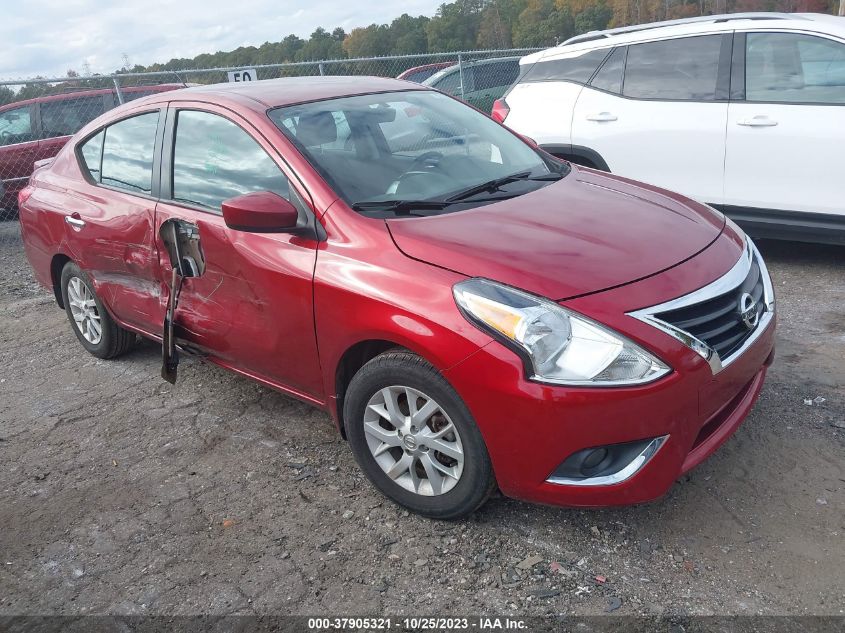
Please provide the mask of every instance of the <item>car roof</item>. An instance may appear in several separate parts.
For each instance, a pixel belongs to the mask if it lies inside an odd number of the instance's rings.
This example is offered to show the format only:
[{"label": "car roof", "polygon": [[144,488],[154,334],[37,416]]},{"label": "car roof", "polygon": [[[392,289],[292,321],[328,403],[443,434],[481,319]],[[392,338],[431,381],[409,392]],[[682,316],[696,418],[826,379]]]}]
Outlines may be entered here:
[{"label": "car roof", "polygon": [[365,76],[305,76],[263,80],[251,82],[238,82],[196,86],[170,92],[165,95],[155,95],[132,103],[141,103],[165,100],[170,101],[204,101],[215,102],[228,101],[246,104],[251,101],[254,109],[264,109],[300,103],[366,94],[407,90],[425,90],[418,84],[397,79]]},{"label": "car roof", "polygon": [[404,71],[399,76],[398,74],[397,79],[401,79],[409,75],[432,69],[439,69],[451,67],[457,63],[457,61],[445,61],[441,62],[431,63],[410,68]]},{"label": "car roof", "polygon": [[737,30],[748,31],[794,30],[815,32],[845,38],[845,18],[825,14],[757,12],[701,16],[591,32],[571,38],[558,46],[523,57],[520,63],[527,64],[554,57],[595,49],[677,37],[728,32]]}]

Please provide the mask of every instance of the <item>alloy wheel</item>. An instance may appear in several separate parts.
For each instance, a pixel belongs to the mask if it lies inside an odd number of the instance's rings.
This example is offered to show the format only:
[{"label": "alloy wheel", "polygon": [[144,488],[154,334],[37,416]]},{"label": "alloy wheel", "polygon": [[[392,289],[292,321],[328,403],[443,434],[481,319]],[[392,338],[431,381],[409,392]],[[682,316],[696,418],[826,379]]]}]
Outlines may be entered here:
[{"label": "alloy wheel", "polygon": [[447,493],[456,486],[463,472],[464,462],[464,451],[458,430],[448,415],[436,401],[424,393],[406,386],[389,386],[379,390],[369,399],[364,416],[364,431],[368,447],[376,462],[389,478],[406,490],[425,496],[435,496]]},{"label": "alloy wheel", "polygon": [[68,301],[75,325],[86,341],[94,345],[98,345],[102,337],[102,325],[99,313],[92,293],[84,281],[78,277],[71,277],[68,282]]}]

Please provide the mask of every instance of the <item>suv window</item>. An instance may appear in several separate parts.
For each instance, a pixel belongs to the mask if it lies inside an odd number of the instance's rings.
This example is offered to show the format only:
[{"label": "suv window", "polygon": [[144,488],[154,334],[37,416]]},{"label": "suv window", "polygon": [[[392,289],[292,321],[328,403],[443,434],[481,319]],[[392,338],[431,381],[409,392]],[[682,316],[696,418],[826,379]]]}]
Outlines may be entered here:
[{"label": "suv window", "polygon": [[103,146],[102,169],[100,180],[103,184],[137,193],[151,194],[152,171],[156,132],[160,113],[156,111],[125,119],[106,128]]},{"label": "suv window", "polygon": [[259,191],[271,191],[290,200],[290,193],[288,180],[267,153],[251,136],[235,123],[218,115],[200,111],[182,110],[178,114],[173,162],[173,199],[180,202],[196,205],[219,212],[223,201],[236,196]]},{"label": "suv window", "polygon": [[524,82],[551,81],[569,81],[582,84],[587,82],[601,63],[608,55],[609,49],[592,50],[574,57],[570,57],[537,62],[526,72],[522,80]]},{"label": "suv window", "polygon": [[839,43],[814,36],[782,33],[748,33],[746,41],[746,101],[791,102],[826,104],[845,104],[845,44]]},{"label": "suv window", "polygon": [[635,98],[673,100],[713,101],[715,97],[722,35],[708,35],[629,45],[623,87],[624,96]]},{"label": "suv window", "polygon": [[31,120],[31,113],[29,105],[24,107],[13,109],[0,113],[0,146],[3,146],[32,141],[35,140],[32,129]]},{"label": "suv window", "polygon": [[617,94],[621,94],[626,51],[625,47],[616,48],[590,83],[595,88]]},{"label": "suv window", "polygon": [[42,138],[50,138],[73,135],[85,125],[104,112],[104,104],[103,95],[63,99],[40,103]]},{"label": "suv window", "polygon": [[516,80],[519,74],[519,65],[518,60],[506,61],[479,65],[474,68],[475,85],[474,90],[481,90],[504,86],[508,86]]}]

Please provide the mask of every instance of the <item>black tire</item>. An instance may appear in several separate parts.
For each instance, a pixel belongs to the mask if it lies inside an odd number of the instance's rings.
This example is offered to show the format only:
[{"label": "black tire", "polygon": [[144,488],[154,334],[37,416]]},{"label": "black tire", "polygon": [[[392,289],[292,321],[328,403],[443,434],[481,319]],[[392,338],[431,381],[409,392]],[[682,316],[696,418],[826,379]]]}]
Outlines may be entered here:
[{"label": "black tire", "polygon": [[[356,461],[373,484],[388,498],[414,512],[431,518],[448,520],[460,518],[478,509],[497,487],[486,446],[479,430],[462,399],[437,370],[423,358],[406,351],[389,351],[369,361],[352,378],[345,394],[343,410],[346,433]],[[451,420],[459,434],[464,456],[463,470],[455,486],[443,494],[425,496],[404,488],[391,479],[377,462],[367,443],[364,427],[364,414],[370,399],[383,388],[398,385],[409,387],[427,395],[435,401]]]},{"label": "black tire", "polygon": [[[60,281],[63,304],[72,329],[79,341],[86,350],[96,357],[103,359],[111,359],[126,353],[133,347],[136,341],[136,334],[119,326],[111,317],[94,290],[93,284],[87,274],[83,271],[74,262],[68,262],[63,268]],[[101,336],[95,344],[86,339],[76,322],[72,313],[68,287],[72,279],[79,279],[87,289],[93,299],[101,328]]]}]

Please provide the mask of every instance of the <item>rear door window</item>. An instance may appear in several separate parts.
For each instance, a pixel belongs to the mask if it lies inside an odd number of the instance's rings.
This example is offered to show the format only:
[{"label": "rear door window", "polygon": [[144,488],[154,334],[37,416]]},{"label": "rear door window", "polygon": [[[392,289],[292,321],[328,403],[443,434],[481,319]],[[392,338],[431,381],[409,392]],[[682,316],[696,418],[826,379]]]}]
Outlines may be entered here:
[{"label": "rear door window", "polygon": [[675,39],[630,45],[628,50],[623,89],[624,96],[633,98],[687,101],[715,101],[722,35],[713,35]]},{"label": "rear door window", "polygon": [[105,111],[103,94],[89,97],[66,98],[40,103],[42,138],[50,138],[73,135],[88,123]]},{"label": "rear door window", "polygon": [[746,43],[746,101],[822,104],[845,104],[845,44],[813,36],[785,33],[748,33]]},{"label": "rear door window", "polygon": [[626,51],[625,47],[616,48],[589,84],[595,88],[616,94],[621,94]]},{"label": "rear door window", "polygon": [[160,113],[156,111],[125,119],[106,128],[103,146],[102,168],[100,180],[102,184],[136,193],[150,194],[152,187],[152,172],[156,132]]},{"label": "rear door window", "polygon": [[474,68],[475,82],[475,90],[482,90],[511,85],[517,79],[519,72],[519,65],[517,60],[500,62],[479,65]]},{"label": "rear door window", "polygon": [[261,191],[270,191],[290,200],[290,187],[287,179],[275,163],[254,138],[234,122],[215,114],[201,111],[183,110],[178,113],[173,162],[173,199],[177,202],[198,206],[220,213],[222,201],[244,194]]},{"label": "rear door window", "polygon": [[31,118],[31,110],[29,106],[17,108],[0,113],[0,146],[4,146],[27,142],[34,140]]},{"label": "rear door window", "polygon": [[81,148],[81,154],[84,165],[92,179],[97,182],[100,182],[103,142],[106,131],[101,131],[83,144]]},{"label": "rear door window", "polygon": [[605,48],[586,52],[576,56],[537,62],[526,72],[522,79],[523,82],[553,81],[568,81],[582,84],[586,83],[609,53],[609,49]]}]

